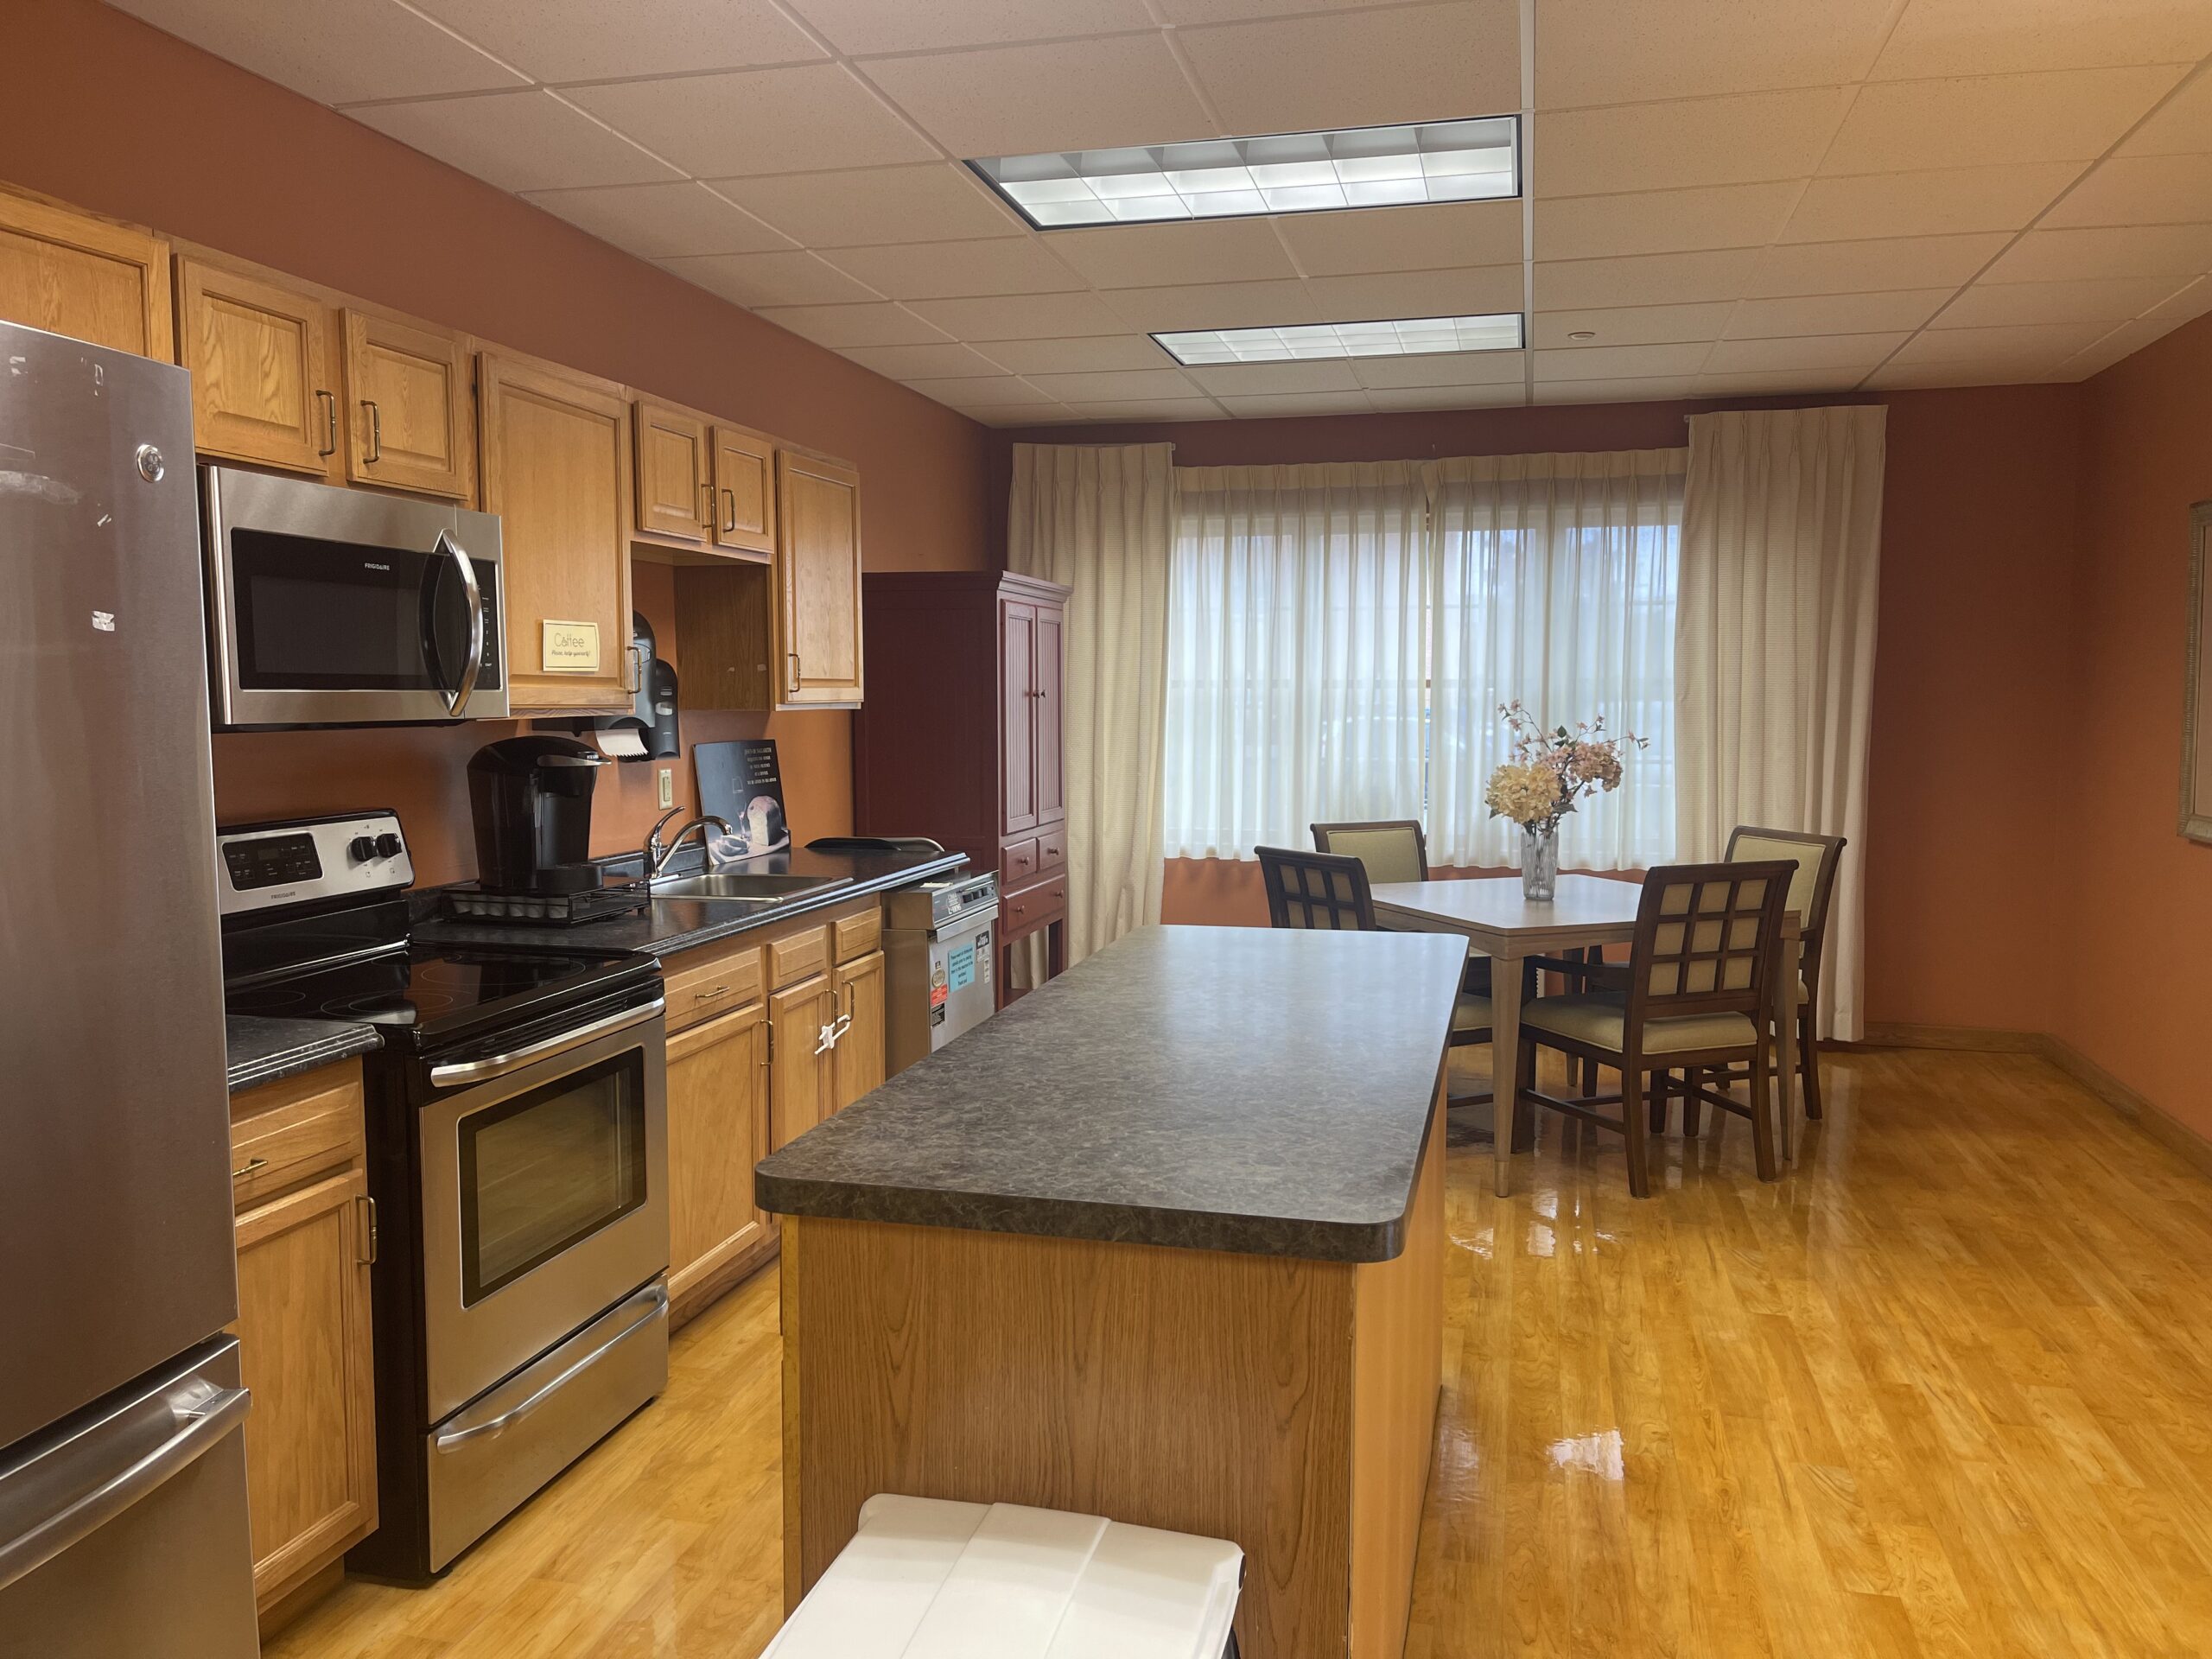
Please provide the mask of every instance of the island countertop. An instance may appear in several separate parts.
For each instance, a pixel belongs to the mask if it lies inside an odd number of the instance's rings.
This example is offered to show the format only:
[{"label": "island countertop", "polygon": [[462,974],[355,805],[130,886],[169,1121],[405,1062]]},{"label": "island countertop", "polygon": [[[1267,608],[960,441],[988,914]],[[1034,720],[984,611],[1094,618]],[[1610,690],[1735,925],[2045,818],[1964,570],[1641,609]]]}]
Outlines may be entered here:
[{"label": "island countertop", "polygon": [[1452,935],[1149,926],[1089,958],[762,1161],[756,1168],[756,1201],[779,1213],[1357,1262],[1389,1261],[1399,1253],[1435,1104],[1465,946]]}]

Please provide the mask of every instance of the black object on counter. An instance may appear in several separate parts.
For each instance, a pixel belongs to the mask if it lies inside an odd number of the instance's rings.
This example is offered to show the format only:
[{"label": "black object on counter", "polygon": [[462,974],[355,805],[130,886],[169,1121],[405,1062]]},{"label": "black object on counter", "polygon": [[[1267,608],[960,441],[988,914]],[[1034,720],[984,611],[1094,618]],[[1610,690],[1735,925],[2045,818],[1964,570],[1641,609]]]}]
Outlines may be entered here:
[{"label": "black object on counter", "polygon": [[597,769],[611,763],[607,758],[575,738],[552,734],[530,734],[497,741],[479,750],[467,766],[480,882],[487,889],[526,893],[575,893],[602,886],[602,874],[589,860],[591,804]]},{"label": "black object on counter", "polygon": [[871,853],[942,853],[944,849],[941,844],[929,837],[831,836],[817,838],[806,844],[809,851],[829,853],[867,852]]}]

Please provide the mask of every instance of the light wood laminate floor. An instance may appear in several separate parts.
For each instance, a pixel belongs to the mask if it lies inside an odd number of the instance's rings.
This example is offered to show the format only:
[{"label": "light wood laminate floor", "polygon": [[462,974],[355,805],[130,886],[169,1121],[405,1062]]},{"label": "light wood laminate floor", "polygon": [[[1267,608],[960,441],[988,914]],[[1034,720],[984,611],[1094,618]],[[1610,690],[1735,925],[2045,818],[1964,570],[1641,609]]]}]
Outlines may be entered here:
[{"label": "light wood laminate floor", "polygon": [[[2212,1185],[2035,1058],[1888,1052],[1831,1061],[1828,1121],[1808,1134],[1800,1169],[1771,1186],[1753,1179],[1746,1124],[1686,1147],[1673,1130],[1655,1150],[1654,1197],[1628,1198],[1618,1140],[1546,1121],[1537,1154],[1516,1160],[1514,1197],[1490,1196],[1487,1147],[1454,1144],[1450,1154],[1446,1395],[1424,1526],[1408,1659],[1541,1656],[2183,1659],[2212,1652]],[[429,1591],[350,1583],[269,1645],[270,1659],[750,1659],[778,1624],[782,1568],[773,1274],[757,1277],[677,1337],[671,1389]]]}]

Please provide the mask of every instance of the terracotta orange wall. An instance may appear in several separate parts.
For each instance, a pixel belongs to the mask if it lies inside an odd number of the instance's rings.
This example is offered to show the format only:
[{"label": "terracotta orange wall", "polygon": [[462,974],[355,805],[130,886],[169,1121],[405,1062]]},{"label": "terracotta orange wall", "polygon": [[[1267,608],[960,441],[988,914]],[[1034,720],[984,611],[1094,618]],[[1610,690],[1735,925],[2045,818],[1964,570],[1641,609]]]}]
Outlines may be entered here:
[{"label": "terracotta orange wall", "polygon": [[[6,10],[7,95],[0,99],[0,179],[254,260],[686,404],[700,406],[855,461],[864,476],[864,555],[870,569],[977,568],[987,562],[988,524],[986,433],[961,416],[781,330],[507,194],[92,0],[17,0]],[[463,765],[475,747],[505,728],[460,728],[225,735],[216,741],[218,810],[226,820],[385,804],[401,810],[429,880],[471,871]],[[795,827],[807,837],[850,829],[850,716],[817,713],[773,716],[709,715],[686,720],[686,740],[766,734],[778,738]],[[621,766],[594,817],[601,847],[634,844],[653,817],[651,767]],[[666,579],[643,573],[637,596],[666,651],[673,635]],[[688,762],[678,770],[683,799],[691,790]]]}]

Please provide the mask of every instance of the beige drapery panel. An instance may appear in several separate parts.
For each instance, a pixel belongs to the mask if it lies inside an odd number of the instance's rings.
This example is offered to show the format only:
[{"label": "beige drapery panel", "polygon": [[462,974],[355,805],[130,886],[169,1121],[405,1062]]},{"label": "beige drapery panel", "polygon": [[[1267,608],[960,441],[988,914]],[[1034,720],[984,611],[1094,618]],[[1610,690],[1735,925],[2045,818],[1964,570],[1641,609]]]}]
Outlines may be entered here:
[{"label": "beige drapery panel", "polygon": [[1849,836],[1831,910],[1820,1031],[1851,1041],[1863,1033],[1865,837],[1886,410],[1868,406],[1717,413],[1692,416],[1681,540],[1676,650],[1679,848],[1684,860],[1719,857],[1732,826],[1746,823]]},{"label": "beige drapery panel", "polygon": [[1068,957],[1072,963],[1161,915],[1161,803],[1168,580],[1176,492],[1172,444],[1089,447],[1017,444],[1014,448],[1008,540],[1009,569],[1069,586],[1065,659],[1065,748],[1069,878]]}]

